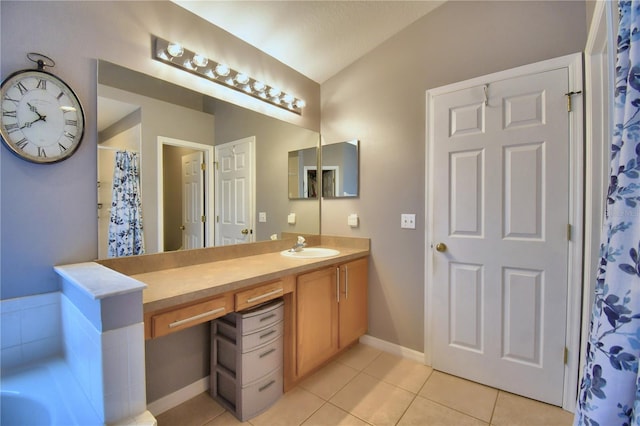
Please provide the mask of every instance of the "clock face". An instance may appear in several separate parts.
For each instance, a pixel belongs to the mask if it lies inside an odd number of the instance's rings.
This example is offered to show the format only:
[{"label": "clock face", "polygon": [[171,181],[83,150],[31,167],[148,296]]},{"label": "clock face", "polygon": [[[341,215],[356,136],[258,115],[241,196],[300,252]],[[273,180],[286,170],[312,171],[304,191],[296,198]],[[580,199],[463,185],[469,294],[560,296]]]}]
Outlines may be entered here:
[{"label": "clock face", "polygon": [[0,90],[1,112],[0,133],[6,146],[23,159],[37,163],[51,163],[63,160],[72,155],[81,142],[84,130],[84,114],[79,101],[75,94],[64,82],[54,75],[42,70],[28,70],[14,73],[3,82]]}]

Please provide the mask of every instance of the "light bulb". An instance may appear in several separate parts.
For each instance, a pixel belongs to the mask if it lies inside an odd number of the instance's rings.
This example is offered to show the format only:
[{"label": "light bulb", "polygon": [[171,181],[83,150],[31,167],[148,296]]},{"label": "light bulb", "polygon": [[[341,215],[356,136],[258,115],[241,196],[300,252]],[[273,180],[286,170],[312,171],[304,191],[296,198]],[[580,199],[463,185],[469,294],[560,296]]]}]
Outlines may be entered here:
[{"label": "light bulb", "polygon": [[180,44],[176,43],[169,43],[168,47],[167,48],[167,52],[170,56],[175,57],[180,57],[183,55],[184,51],[183,47]]},{"label": "light bulb", "polygon": [[193,59],[193,64],[198,67],[205,67],[208,63],[208,58],[202,55],[195,53]]},{"label": "light bulb", "polygon": [[192,60],[188,59],[186,59],[183,64],[184,67],[190,70],[195,70],[196,68],[193,63]]},{"label": "light bulb", "polygon": [[230,71],[229,67],[223,64],[219,63],[215,68],[215,71],[217,75],[221,76],[225,76],[229,75]]},{"label": "light bulb", "polygon": [[271,87],[268,92],[270,97],[277,97],[281,92],[280,90],[274,87]]},{"label": "light bulb", "polygon": [[249,82],[249,78],[246,74],[242,73],[238,73],[235,77],[235,79],[239,84],[243,85]]},{"label": "light bulb", "polygon": [[305,107],[306,106],[306,102],[304,100],[300,99],[299,99],[295,101],[295,106],[301,109]]},{"label": "light bulb", "polygon": [[292,95],[288,94],[284,94],[283,99],[284,102],[288,104],[294,103],[293,102],[295,98]]},{"label": "light bulb", "polygon": [[265,88],[266,88],[265,84],[259,81],[255,81],[253,84],[253,89],[258,92],[264,92]]}]

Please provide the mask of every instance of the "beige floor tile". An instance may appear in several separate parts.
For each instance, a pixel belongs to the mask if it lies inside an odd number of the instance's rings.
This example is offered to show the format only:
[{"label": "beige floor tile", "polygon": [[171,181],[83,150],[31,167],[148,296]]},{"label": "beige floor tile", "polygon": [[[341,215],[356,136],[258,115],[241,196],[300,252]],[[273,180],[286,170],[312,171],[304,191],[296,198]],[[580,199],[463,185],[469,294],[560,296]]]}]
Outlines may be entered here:
[{"label": "beige floor tile", "polygon": [[425,425],[434,426],[486,426],[489,424],[470,416],[461,413],[431,401],[421,397],[417,397],[411,404],[397,425],[400,426],[421,426]]},{"label": "beige floor tile", "polygon": [[337,362],[332,362],[302,382],[299,386],[326,400],[328,400],[358,374],[358,371],[344,364]]},{"label": "beige floor tile", "polygon": [[400,418],[416,395],[405,390],[381,381],[364,373],[360,373],[334,396],[329,402],[365,421],[374,425],[394,425]]},{"label": "beige floor tile", "polygon": [[251,424],[248,422],[242,422],[235,417],[234,415],[227,411],[212,420],[208,422],[202,426],[230,426],[247,425]]},{"label": "beige floor tile", "polygon": [[265,412],[254,418],[250,419],[250,423],[255,426],[298,426],[301,424],[323,405],[324,401],[317,396],[299,387],[297,387],[282,396],[279,401]]},{"label": "beige floor tile", "polygon": [[350,348],[343,354],[337,358],[337,361],[361,371],[373,361],[377,357],[383,352],[368,345],[358,343]]},{"label": "beige floor tile", "polygon": [[215,418],[224,412],[224,408],[212,399],[208,393],[203,393],[161,414],[156,417],[158,426],[200,426]]},{"label": "beige floor tile", "polygon": [[500,391],[497,400],[495,410],[492,421],[492,425],[525,426],[570,426],[573,422],[573,413],[566,411],[561,408],[505,392]]},{"label": "beige floor tile", "polygon": [[486,422],[490,422],[498,391],[492,388],[436,371],[434,371],[429,378],[419,395],[453,409],[477,418]]},{"label": "beige floor tile", "polygon": [[326,403],[307,420],[303,424],[303,426],[367,426],[367,423],[333,405],[330,403]]},{"label": "beige floor tile", "polygon": [[418,393],[432,372],[432,368],[414,361],[408,360],[398,356],[383,352],[368,365],[363,371],[368,374],[409,391],[413,393]]}]

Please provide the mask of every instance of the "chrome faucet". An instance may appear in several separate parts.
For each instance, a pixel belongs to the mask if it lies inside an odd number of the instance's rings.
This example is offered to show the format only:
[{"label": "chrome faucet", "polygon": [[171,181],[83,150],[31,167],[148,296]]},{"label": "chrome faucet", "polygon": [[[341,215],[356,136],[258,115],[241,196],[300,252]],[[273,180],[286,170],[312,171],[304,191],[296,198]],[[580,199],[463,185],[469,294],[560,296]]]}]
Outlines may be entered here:
[{"label": "chrome faucet", "polygon": [[293,252],[301,252],[306,245],[305,238],[301,236],[298,236],[297,239],[297,243],[288,251]]}]

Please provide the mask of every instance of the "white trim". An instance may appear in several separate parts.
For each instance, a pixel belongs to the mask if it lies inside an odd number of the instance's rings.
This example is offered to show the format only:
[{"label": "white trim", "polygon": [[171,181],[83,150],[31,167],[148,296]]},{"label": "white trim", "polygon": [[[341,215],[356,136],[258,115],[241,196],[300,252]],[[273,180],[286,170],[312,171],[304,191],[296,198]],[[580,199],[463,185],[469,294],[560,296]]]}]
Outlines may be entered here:
[{"label": "white trim", "polygon": [[424,363],[424,353],[420,352],[386,341],[374,337],[367,334],[360,337],[359,342],[391,354],[420,363]]},{"label": "white trim", "polygon": [[[583,151],[582,147],[583,133],[583,111],[581,98],[575,97],[574,102],[574,111],[569,115],[570,137],[570,178],[569,211],[573,232],[568,251],[567,333],[565,343],[570,352],[565,370],[563,397],[563,409],[572,410],[577,396],[582,279],[583,235],[582,213],[583,209]],[[427,233],[425,237],[425,286],[424,363],[430,366],[432,362],[432,332],[431,328],[433,323],[431,302],[432,298],[432,284],[430,280],[430,272],[433,268],[433,261],[430,237],[433,233],[432,211],[433,207],[433,148],[434,130],[433,103],[436,96],[518,76],[538,73],[565,68],[569,71],[569,91],[583,91],[582,72],[582,54],[576,53],[475,78],[428,90],[426,94],[426,138],[425,163],[428,169],[425,175],[426,201],[425,212],[425,222],[427,226]]]},{"label": "white trim", "polygon": [[205,186],[204,190],[206,195],[204,209],[204,215],[208,218],[205,223],[205,242],[206,246],[214,246],[214,227],[211,226],[212,220],[212,213],[214,209],[214,173],[212,172],[214,155],[214,146],[165,137],[158,135],[157,140],[157,227],[157,236],[158,252],[164,252],[164,214],[163,207],[164,203],[163,164],[163,146],[168,145],[187,148],[203,152],[206,166],[205,173]]},{"label": "white trim", "polygon": [[210,387],[209,383],[210,375],[203,378],[172,393],[160,398],[157,400],[147,404],[147,410],[151,412],[155,416],[156,416],[189,400],[207,391]]},{"label": "white trim", "polygon": [[585,126],[585,206],[584,219],[585,223],[582,310],[580,361],[578,383],[582,379],[590,322],[592,299],[595,287],[595,275],[599,261],[599,253],[594,248],[599,247],[603,222],[604,206],[608,182],[609,162],[609,145],[612,132],[611,120],[612,114],[612,104],[610,100],[610,91],[613,86],[614,54],[613,14],[614,4],[608,1],[596,1],[585,50],[585,115],[588,119]]}]

